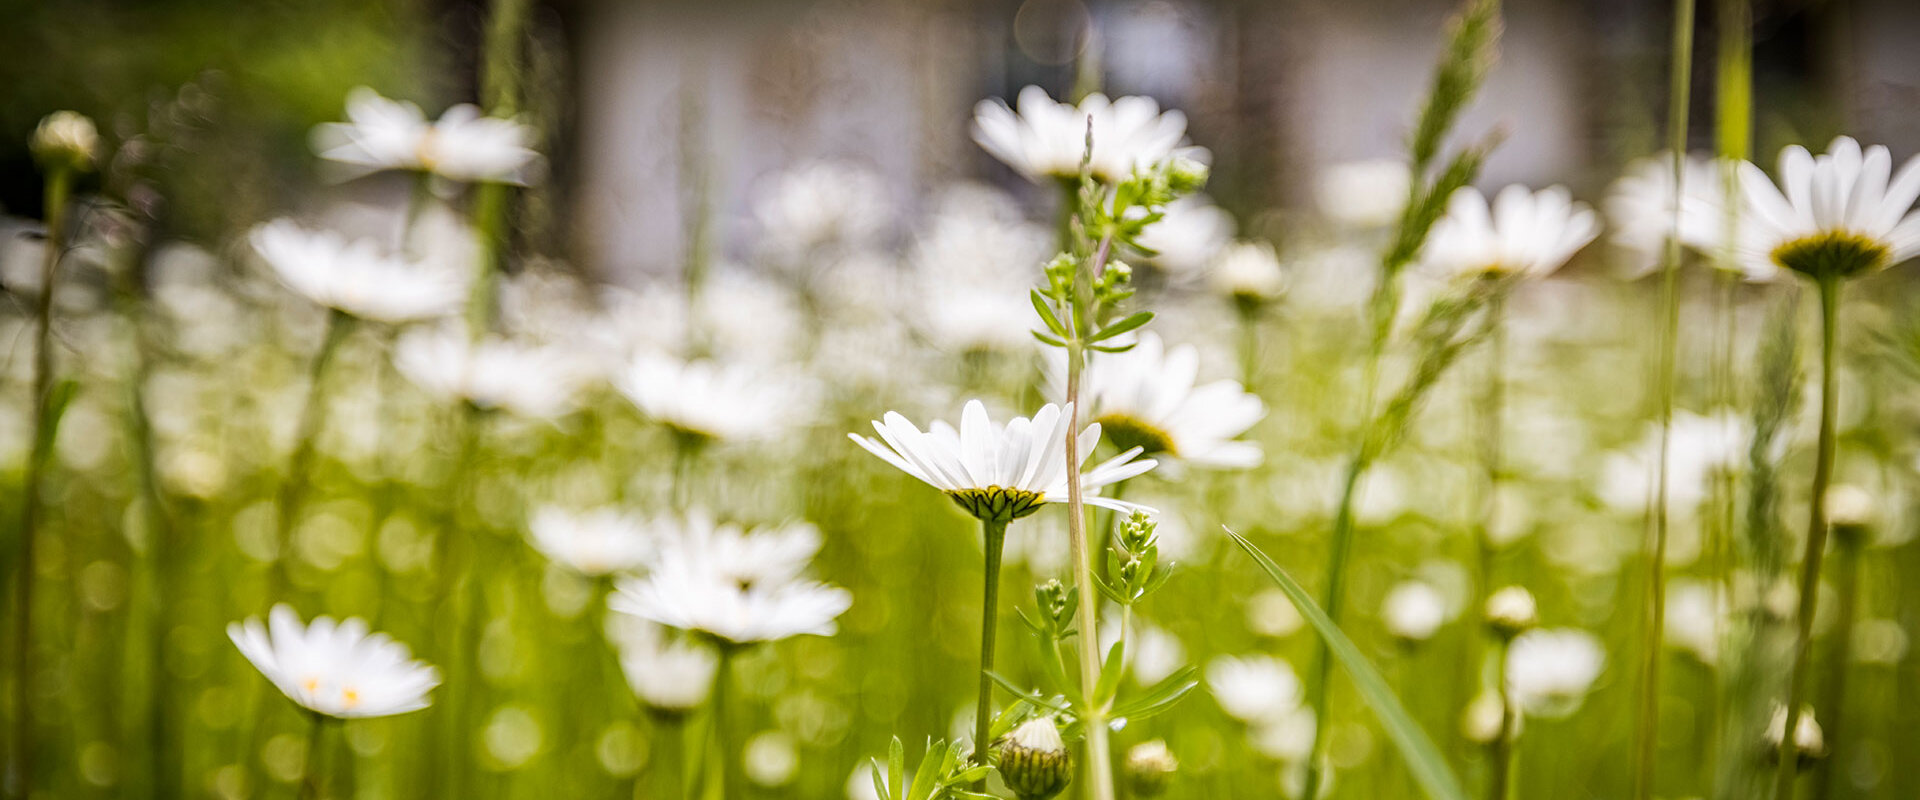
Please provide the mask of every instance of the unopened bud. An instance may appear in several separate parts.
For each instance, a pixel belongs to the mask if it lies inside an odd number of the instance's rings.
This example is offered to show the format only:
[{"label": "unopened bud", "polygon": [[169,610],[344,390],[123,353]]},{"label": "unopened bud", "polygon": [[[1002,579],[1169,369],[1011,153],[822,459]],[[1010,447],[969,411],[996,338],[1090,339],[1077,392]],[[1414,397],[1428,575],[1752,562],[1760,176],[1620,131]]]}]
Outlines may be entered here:
[{"label": "unopened bud", "polygon": [[1163,740],[1157,739],[1134,746],[1128,752],[1122,767],[1133,797],[1152,798],[1164,794],[1178,768],[1178,762]]},{"label": "unopened bud", "polygon": [[1509,586],[1494,593],[1486,602],[1485,614],[1488,625],[1499,636],[1509,639],[1537,625],[1537,611],[1534,597],[1525,589],[1518,586]]},{"label": "unopened bud", "polygon": [[1178,195],[1190,194],[1204,188],[1210,177],[1210,168],[1207,164],[1195,157],[1196,151],[1189,149],[1174,153],[1167,165],[1167,178],[1169,188]]},{"label": "unopened bud", "polygon": [[1858,544],[1864,537],[1877,518],[1877,504],[1873,495],[1864,489],[1854,485],[1842,484],[1831,487],[1825,495],[1826,517],[1834,533],[1843,542]]},{"label": "unopened bud", "polygon": [[94,164],[99,138],[94,122],[89,118],[76,112],[62,110],[50,114],[40,122],[30,141],[30,151],[45,169],[69,169],[75,171],[89,171]]},{"label": "unopened bud", "polygon": [[996,743],[999,771],[1008,788],[1021,800],[1047,800],[1060,792],[1072,778],[1072,763],[1064,742],[1052,717],[1046,716],[1028,720]]},{"label": "unopened bud", "polygon": [[[1797,768],[1803,769],[1813,762],[1825,757],[1827,752],[1824,741],[1824,733],[1815,719],[1811,708],[1803,707],[1795,725],[1794,746],[1797,757]],[[1786,723],[1787,711],[1785,705],[1776,705],[1766,731],[1767,752],[1771,761],[1777,762]]]}]

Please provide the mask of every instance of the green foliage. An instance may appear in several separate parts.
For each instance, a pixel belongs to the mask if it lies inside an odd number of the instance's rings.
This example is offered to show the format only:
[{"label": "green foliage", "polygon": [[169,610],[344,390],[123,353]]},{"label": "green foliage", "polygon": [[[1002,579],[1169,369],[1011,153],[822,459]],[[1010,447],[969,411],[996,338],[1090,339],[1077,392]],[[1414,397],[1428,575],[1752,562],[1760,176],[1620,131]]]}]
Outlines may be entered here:
[{"label": "green foliage", "polygon": [[992,795],[969,791],[965,786],[984,779],[993,770],[990,766],[974,764],[966,758],[964,743],[956,741],[950,743],[938,740],[930,742],[925,756],[909,780],[905,767],[904,748],[900,739],[896,736],[891,742],[888,760],[883,769],[876,761],[873,775],[874,789],[882,800],[948,800],[954,798],[992,798]]}]

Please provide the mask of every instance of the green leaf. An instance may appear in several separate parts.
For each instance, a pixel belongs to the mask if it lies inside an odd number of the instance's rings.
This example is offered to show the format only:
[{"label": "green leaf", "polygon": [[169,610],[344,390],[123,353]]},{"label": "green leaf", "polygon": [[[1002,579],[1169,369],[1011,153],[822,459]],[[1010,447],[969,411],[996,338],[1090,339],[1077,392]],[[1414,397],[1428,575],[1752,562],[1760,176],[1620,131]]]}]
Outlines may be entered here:
[{"label": "green leaf", "polygon": [[891,739],[888,767],[888,782],[892,789],[891,797],[902,797],[905,766],[903,742],[896,736]]},{"label": "green leaf", "polygon": [[1089,337],[1087,341],[1091,343],[1103,341],[1137,329],[1145,325],[1154,318],[1154,313],[1149,311],[1141,311],[1133,314],[1100,330]]},{"label": "green leaf", "polygon": [[886,770],[877,759],[871,759],[873,769],[870,776],[873,782],[877,797],[884,798],[892,798],[893,794],[887,785],[884,777]]},{"label": "green leaf", "polygon": [[1043,295],[1036,289],[1032,289],[1029,294],[1033,306],[1049,330],[1058,337],[1066,337],[1068,333],[1066,328],[1051,309]]},{"label": "green leaf", "polygon": [[1333,656],[1350,674],[1362,698],[1379,718],[1386,732],[1406,761],[1410,771],[1427,796],[1436,800],[1468,800],[1459,781],[1449,768],[1444,757],[1426,734],[1413,720],[1385,680],[1353,643],[1313,600],[1306,590],[1249,541],[1230,529],[1225,529],[1228,535],[1247,552],[1288,597],[1324,640]]},{"label": "green leaf", "polygon": [[[1095,702],[1104,705],[1116,694],[1120,680],[1124,673],[1124,659],[1125,641],[1120,640],[1110,649],[1103,665],[1094,696]],[[1094,640],[1090,639],[1082,645],[1092,644]]]},{"label": "green leaf", "polygon": [[1089,345],[1089,349],[1100,352],[1111,353],[1120,353],[1129,351],[1135,347],[1134,342],[1122,345]]},{"label": "green leaf", "polygon": [[1051,346],[1064,348],[1067,344],[1063,341],[1043,332],[1037,330],[1033,330],[1029,332],[1038,340],[1043,343]]},{"label": "green leaf", "polygon": [[1197,687],[1198,681],[1193,678],[1197,671],[1192,665],[1182,668],[1145,691],[1141,696],[1117,705],[1111,713],[1113,717],[1136,719],[1149,717],[1165,711]]},{"label": "green leaf", "polygon": [[996,672],[987,671],[989,678],[1020,700],[1058,712],[1068,712],[1069,708],[1065,704],[1051,701],[1043,698],[1038,692],[1021,688]]}]

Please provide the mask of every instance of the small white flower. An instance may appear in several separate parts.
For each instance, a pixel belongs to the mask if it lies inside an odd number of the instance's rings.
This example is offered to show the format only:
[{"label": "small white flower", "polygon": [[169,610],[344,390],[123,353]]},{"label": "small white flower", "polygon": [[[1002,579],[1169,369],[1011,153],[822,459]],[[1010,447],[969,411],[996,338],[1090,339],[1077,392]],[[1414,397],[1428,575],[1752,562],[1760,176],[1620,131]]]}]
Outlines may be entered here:
[{"label": "small white flower", "polygon": [[1205,669],[1205,679],[1210,691],[1223,710],[1231,716],[1246,722],[1276,722],[1300,706],[1303,697],[1301,683],[1292,668],[1284,661],[1266,655],[1252,655],[1243,658],[1224,656],[1214,658]]},{"label": "small white flower", "polygon": [[616,379],[615,387],[647,415],[679,432],[706,440],[751,440],[767,438],[789,429],[804,419],[811,402],[805,387],[798,381],[774,370],[703,361],[686,362],[649,352],[634,359],[627,371]]},{"label": "small white flower", "polygon": [[555,507],[541,507],[532,514],[529,527],[532,542],[539,551],[550,559],[584,575],[595,576],[634,571],[644,565],[653,548],[644,520],[616,508],[597,508],[577,512]]},{"label": "small white flower", "polygon": [[476,342],[460,325],[448,325],[413,330],[402,335],[394,347],[394,366],[412,382],[441,399],[466,401],[485,409],[503,409],[532,418],[552,418],[570,410],[585,369],[580,362],[552,348],[530,346],[491,337]]},{"label": "small white flower", "polygon": [[1709,582],[1689,579],[1675,579],[1668,584],[1664,636],[1667,644],[1688,651],[1704,664],[1711,665],[1717,662],[1720,635],[1725,621],[1724,604],[1715,586]]},{"label": "small white flower", "polygon": [[[1815,719],[1812,707],[1803,707],[1795,725],[1794,746],[1803,756],[1820,757],[1826,752],[1823,730]],[[1776,700],[1765,734],[1767,741],[1776,751],[1781,745],[1786,725],[1787,708]]]},{"label": "small white flower", "polygon": [[[1668,434],[1668,505],[1673,512],[1690,518],[1706,499],[1713,477],[1744,469],[1750,456],[1751,424],[1739,414],[1724,411],[1705,415],[1676,410]],[[1661,431],[1657,425],[1650,425],[1642,438],[1629,447],[1609,455],[1603,464],[1597,493],[1608,506],[1623,513],[1638,514],[1644,512],[1652,499],[1657,477]]]},{"label": "small white flower", "polygon": [[1316,199],[1323,213],[1333,221],[1355,228],[1380,228],[1394,223],[1403,211],[1411,193],[1411,171],[1405,162],[1391,159],[1375,159],[1332,164],[1321,173],[1316,184]]},{"label": "small white flower", "polygon": [[1600,227],[1597,215],[1584,204],[1573,201],[1567,189],[1557,186],[1535,192],[1515,184],[1500,191],[1491,205],[1477,189],[1462,187],[1449,198],[1447,215],[1434,224],[1424,247],[1423,263],[1438,274],[1450,277],[1470,277],[1505,274],[1540,277],[1559,269],[1573,254],[1597,237]]},{"label": "small white flower", "polygon": [[[873,425],[881,440],[848,433],[850,439],[886,462],[945,493],[977,518],[1010,521],[1035,512],[1041,504],[1068,502],[1068,468],[1065,453],[1068,421],[1072,410],[1049,404],[1031,418],[1015,417],[1003,427],[994,425],[981,402],[973,399],[964,406],[960,429],[938,420],[924,433],[902,415],[891,411]],[[1083,500],[1088,504],[1128,512],[1140,506],[1094,495],[1101,487],[1145,473],[1157,465],[1153,459],[1133,460],[1141,452],[1135,447],[1082,473]],[[1099,442],[1101,426],[1094,422],[1079,433],[1078,452],[1083,462]]]},{"label": "small white flower", "polygon": [[436,669],[411,658],[408,648],[379,633],[369,634],[366,622],[352,617],[337,624],[325,615],[304,626],[292,608],[281,603],[272,609],[264,626],[257,617],[228,625],[228,636],[247,659],[293,702],[315,713],[343,719],[388,716],[428,707],[427,693],[440,683]]},{"label": "small white flower", "polygon": [[[1093,353],[1083,376],[1083,394],[1093,420],[1116,445],[1202,467],[1223,468],[1247,468],[1260,464],[1263,456],[1257,443],[1235,440],[1266,415],[1265,404],[1234,380],[1223,379],[1196,386],[1200,352],[1189,344],[1168,349],[1156,333],[1142,333],[1136,346],[1120,353]],[[1056,378],[1064,376],[1064,360],[1058,350],[1050,351]]]},{"label": "small white flower", "polygon": [[638,698],[652,708],[675,713],[689,712],[703,705],[710,694],[717,665],[717,656],[711,649],[690,641],[670,641],[661,625],[624,615],[609,620],[623,673]]},{"label": "small white flower", "polygon": [[[1676,224],[1672,158],[1665,153],[1633,162],[1626,175],[1613,182],[1604,207],[1612,227],[1610,241],[1629,252],[1631,260],[1625,277],[1632,278],[1647,274],[1660,266],[1665,256],[1665,245]],[[1730,163],[1706,156],[1690,154],[1685,161],[1679,219],[1681,244],[1700,252],[1715,253],[1724,245],[1730,225],[1739,224],[1728,216],[1727,198],[1734,181]]]},{"label": "small white flower", "polygon": [[1079,175],[1091,124],[1092,146],[1090,168],[1096,179],[1111,182],[1124,178],[1139,167],[1157,163],[1174,155],[1186,133],[1186,118],[1180,111],[1163,112],[1152,98],[1132,96],[1110,101],[1104,94],[1091,94],[1076,105],[1055,101],[1039,86],[1027,86],[1017,97],[1018,114],[1001,100],[984,100],[976,106],[972,137],[984,149],[1029,179],[1075,178]]},{"label": "small white flower", "polygon": [[1532,594],[1522,586],[1508,586],[1495,591],[1487,598],[1483,612],[1488,623],[1509,635],[1532,628],[1538,621],[1537,604]]},{"label": "small white flower", "polygon": [[1515,705],[1530,715],[1545,717],[1564,717],[1574,712],[1604,668],[1605,654],[1599,639],[1591,634],[1578,629],[1537,629],[1521,634],[1511,643],[1507,656],[1507,690]]},{"label": "small white flower", "polygon": [[1193,276],[1211,266],[1232,240],[1235,224],[1232,215],[1213,204],[1204,196],[1190,195],[1176,200],[1166,206],[1163,218],[1147,226],[1138,238],[1139,244],[1155,252],[1147,261],[1177,276]]},{"label": "small white flower", "polygon": [[399,323],[444,317],[458,312],[466,300],[468,283],[464,275],[450,265],[437,262],[412,263],[383,253],[369,240],[348,241],[334,231],[307,231],[293,221],[282,219],[255,228],[248,237],[252,245],[288,288],[314,302],[363,319],[389,323]]},{"label": "small white flower", "polygon": [[97,127],[91,118],[70,110],[54,111],[41,120],[29,141],[29,150],[45,164],[56,164],[79,170],[91,169],[98,155],[99,139]]},{"label": "small white flower", "polygon": [[662,538],[648,576],[622,580],[608,606],[613,610],[684,631],[700,633],[726,643],[741,644],[778,640],[798,635],[832,635],[836,630],[835,619],[851,605],[851,595],[845,590],[801,578],[797,574],[818,547],[818,535],[794,534],[790,528],[772,532],[744,531],[729,533],[694,521],[682,535]]},{"label": "small white flower", "polygon": [[766,247],[784,261],[804,260],[818,247],[830,244],[856,248],[870,244],[888,228],[895,206],[889,199],[884,179],[869,169],[847,163],[819,162],[775,175],[764,181],[754,196],[753,213],[760,226]]},{"label": "small white flower", "polygon": [[1738,166],[1746,207],[1737,247],[1742,268],[1755,279],[1773,278],[1783,268],[1818,277],[1825,275],[1842,276],[1882,269],[1920,255],[1920,213],[1909,213],[1920,194],[1920,159],[1910,159],[1895,173],[1888,149],[1876,145],[1863,150],[1855,140],[1843,136],[1834,140],[1827,153],[1816,157],[1800,146],[1790,146],[1781,152],[1779,188],[1755,164],[1743,163]]},{"label": "small white flower", "polygon": [[467,103],[449,108],[437,122],[428,122],[419,107],[409,102],[390,100],[363,86],[348,93],[347,106],[348,123],[325,123],[314,130],[313,142],[321,158],[348,165],[361,174],[393,169],[433,173],[449,179],[466,182],[526,183],[539,162],[539,155],[528,146],[535,136],[530,128],[512,120],[483,116],[479,108]]},{"label": "small white flower", "polygon": [[1270,301],[1284,293],[1287,287],[1287,277],[1272,246],[1264,242],[1245,241],[1236,243],[1224,250],[1213,268],[1212,282],[1216,290],[1237,300],[1256,303]]},{"label": "small white flower", "polygon": [[1382,609],[1382,619],[1389,633],[1401,639],[1412,642],[1424,641],[1432,636],[1445,621],[1447,616],[1447,603],[1445,597],[1431,585],[1423,581],[1409,580],[1396,585],[1385,598]]}]

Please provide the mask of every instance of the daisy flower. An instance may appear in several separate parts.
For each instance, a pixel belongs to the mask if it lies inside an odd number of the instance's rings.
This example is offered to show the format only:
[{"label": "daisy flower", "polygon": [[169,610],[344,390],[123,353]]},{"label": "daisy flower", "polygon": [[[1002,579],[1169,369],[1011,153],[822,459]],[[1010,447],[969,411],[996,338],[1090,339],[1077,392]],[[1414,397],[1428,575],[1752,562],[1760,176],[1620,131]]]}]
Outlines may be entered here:
[{"label": "daisy flower", "polygon": [[1176,200],[1166,206],[1163,218],[1147,226],[1137,240],[1138,244],[1154,252],[1146,261],[1177,276],[1194,276],[1211,266],[1232,241],[1235,225],[1232,215],[1213,204],[1204,196],[1190,195]]},{"label": "daisy flower", "polygon": [[1286,291],[1288,281],[1273,247],[1265,242],[1244,241],[1233,244],[1222,252],[1214,266],[1211,279],[1215,289],[1231,298],[1242,308],[1253,308],[1277,298]]},{"label": "daisy flower", "polygon": [[401,323],[448,316],[460,310],[467,296],[467,280],[458,271],[436,263],[412,263],[383,253],[369,240],[350,241],[333,231],[308,231],[292,220],[281,219],[255,228],[248,237],[253,247],[288,288],[314,302],[359,318],[388,323]]},{"label": "daisy flower", "polygon": [[[1615,181],[1609,191],[1604,207],[1612,228],[1609,239],[1631,256],[1626,278],[1636,278],[1654,271],[1664,259],[1666,242],[1675,224],[1675,210],[1672,159],[1667,153],[1634,161],[1626,175]],[[1679,218],[1681,243],[1697,251],[1711,253],[1721,249],[1729,222],[1726,199],[1732,176],[1729,163],[1703,155],[1689,155],[1685,160]]]},{"label": "daisy flower", "polygon": [[625,678],[637,697],[651,708],[668,713],[686,713],[704,705],[711,691],[718,658],[711,649],[690,641],[671,641],[661,625],[625,615],[609,619],[609,635],[613,640]]},{"label": "daisy flower", "polygon": [[369,634],[366,622],[354,617],[338,623],[323,615],[305,626],[290,607],[282,603],[272,609],[264,626],[257,617],[229,625],[227,634],[243,655],[289,699],[314,713],[341,719],[389,716],[428,707],[427,693],[440,683],[436,669],[412,658],[407,647],[381,634]]},{"label": "daisy flower", "polygon": [[347,99],[348,123],[324,123],[315,129],[312,142],[321,158],[347,165],[358,175],[389,170],[426,172],[461,182],[527,183],[540,158],[528,145],[535,137],[532,129],[513,120],[482,116],[480,108],[466,103],[449,108],[438,121],[429,122],[416,104],[388,99],[363,86],[350,92]]},{"label": "daisy flower", "polygon": [[1528,714],[1547,717],[1565,717],[1577,709],[1581,701],[1604,669],[1605,653],[1599,640],[1591,634],[1577,629],[1537,629],[1520,634],[1511,644],[1507,656],[1507,690],[1514,703]]},{"label": "daisy flower", "polygon": [[810,401],[804,384],[780,372],[703,360],[685,361],[648,352],[635,358],[627,370],[616,378],[615,387],[644,413],[679,433],[701,441],[764,439],[782,432],[800,422]]},{"label": "daisy flower", "polygon": [[[980,520],[1011,521],[1034,513],[1044,503],[1067,503],[1066,435],[1072,408],[1048,404],[1031,418],[1015,417],[1004,426],[994,425],[980,400],[970,401],[964,407],[959,429],[938,420],[924,433],[898,412],[888,412],[882,420],[872,422],[880,440],[849,433],[849,438],[871,453],[909,475],[946,493],[954,502]],[[1081,474],[1086,504],[1128,512],[1140,506],[1094,495],[1100,488],[1150,471],[1157,463],[1152,459],[1134,460],[1142,451],[1135,446]],[[1098,443],[1102,426],[1093,422],[1079,434],[1079,452],[1083,461]]]},{"label": "daisy flower", "polygon": [[1552,273],[1597,236],[1600,228],[1598,216],[1584,204],[1573,201],[1569,192],[1558,185],[1535,193],[1518,184],[1502,189],[1490,204],[1478,190],[1468,187],[1460,188],[1449,199],[1447,214],[1435,224],[1424,246],[1424,263],[1437,274],[1453,277],[1473,277],[1512,274],[1537,278]]},{"label": "daisy flower", "polygon": [[1074,179],[1079,176],[1090,128],[1092,137],[1091,172],[1098,181],[1115,182],[1132,173],[1138,167],[1163,161],[1174,155],[1186,134],[1186,118],[1180,111],[1162,111],[1152,98],[1132,96],[1110,101],[1104,94],[1091,94],[1077,105],[1055,101],[1039,86],[1028,86],[1018,94],[1017,112],[999,99],[981,101],[976,107],[972,133],[976,144],[1029,179],[1055,178]]},{"label": "daisy flower", "polygon": [[1244,658],[1221,656],[1211,660],[1205,670],[1205,681],[1211,693],[1226,713],[1245,722],[1258,723],[1278,721],[1299,708],[1303,697],[1302,686],[1296,674],[1287,662],[1269,656],[1253,655]]},{"label": "daisy flower", "polygon": [[529,526],[532,545],[549,559],[584,575],[597,576],[633,571],[641,568],[652,551],[652,542],[645,521],[633,514],[610,507],[596,508],[577,512],[554,507],[541,507],[532,514]]},{"label": "daisy flower", "polygon": [[[1264,403],[1234,380],[1224,379],[1196,386],[1200,352],[1191,345],[1167,348],[1156,333],[1142,333],[1136,346],[1123,352],[1092,354],[1083,377],[1083,390],[1092,419],[1117,446],[1197,466],[1221,468],[1249,468],[1263,461],[1258,444],[1234,440],[1266,415]],[[1055,376],[1064,376],[1064,361],[1058,351],[1050,351]]]},{"label": "daisy flower", "polygon": [[1447,620],[1447,603],[1445,597],[1429,583],[1417,580],[1408,580],[1398,584],[1390,591],[1383,602],[1381,617],[1388,632],[1398,639],[1411,643],[1428,640]]},{"label": "daisy flower", "polygon": [[762,231],[764,244],[784,261],[803,261],[818,248],[836,244],[858,249],[875,241],[887,230],[897,206],[890,201],[884,178],[869,169],[849,163],[819,162],[770,177],[756,192],[752,212]]},{"label": "daisy flower", "polygon": [[1888,149],[1878,145],[1862,149],[1854,139],[1839,136],[1826,154],[1815,156],[1796,144],[1781,151],[1779,187],[1751,162],[1738,165],[1747,210],[1737,246],[1743,268],[1752,277],[1762,279],[1775,276],[1784,268],[1818,279],[1845,277],[1886,268],[1920,254],[1920,213],[1911,209],[1920,192],[1920,158],[1910,159],[1895,173]]},{"label": "daisy flower", "polygon": [[[608,606],[615,611],[676,629],[701,634],[724,644],[739,645],[778,640],[800,635],[834,635],[836,618],[852,604],[848,591],[800,577],[797,572],[819,547],[817,535],[805,540],[805,549],[785,540],[763,547],[756,530],[724,535],[715,529],[715,536],[689,535],[663,538],[647,576],[620,581]],[[796,563],[798,552],[806,554]]]},{"label": "daisy flower", "polygon": [[504,409],[524,416],[543,419],[559,416],[571,409],[578,385],[586,370],[580,362],[552,348],[531,346],[493,337],[476,341],[459,325],[445,325],[406,332],[396,343],[393,357],[396,368],[413,383],[443,400],[465,401],[485,409]]},{"label": "daisy flower", "polygon": [[1315,187],[1315,198],[1322,212],[1331,220],[1353,228],[1365,229],[1386,227],[1398,220],[1411,194],[1412,171],[1405,162],[1392,159],[1373,159],[1332,164],[1319,175]]}]

